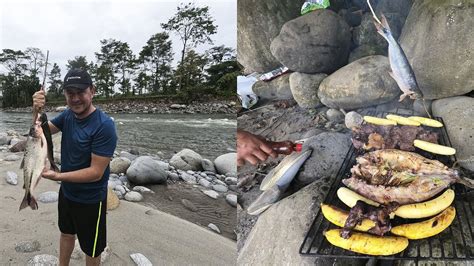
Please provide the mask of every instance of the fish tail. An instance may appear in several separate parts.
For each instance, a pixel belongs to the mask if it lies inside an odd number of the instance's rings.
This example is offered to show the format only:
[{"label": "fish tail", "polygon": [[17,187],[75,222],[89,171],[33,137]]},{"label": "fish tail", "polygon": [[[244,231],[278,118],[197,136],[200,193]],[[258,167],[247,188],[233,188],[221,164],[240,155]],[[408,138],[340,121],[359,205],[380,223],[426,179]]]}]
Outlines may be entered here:
[{"label": "fish tail", "polygon": [[33,195],[31,195],[30,191],[26,191],[25,195],[21,204],[19,210],[20,211],[30,205],[31,209],[36,210],[38,209],[38,205],[36,200]]},{"label": "fish tail", "polygon": [[465,178],[457,177],[456,179],[457,183],[459,183],[469,188],[474,189],[474,180],[468,179],[470,178]]},{"label": "fish tail", "polygon": [[432,117],[428,110],[426,105],[425,100],[426,99],[422,98],[422,103],[425,110],[425,111],[431,120]]}]

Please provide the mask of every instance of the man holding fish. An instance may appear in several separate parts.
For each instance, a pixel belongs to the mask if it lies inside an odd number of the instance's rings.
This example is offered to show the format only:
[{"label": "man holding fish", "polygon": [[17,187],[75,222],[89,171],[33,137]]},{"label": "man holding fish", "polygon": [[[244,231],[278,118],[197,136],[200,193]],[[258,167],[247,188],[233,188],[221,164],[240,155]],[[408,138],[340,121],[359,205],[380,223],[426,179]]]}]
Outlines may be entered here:
[{"label": "man holding fish", "polygon": [[[109,164],[117,143],[117,137],[113,120],[92,104],[92,99],[95,93],[95,87],[90,76],[86,71],[79,69],[73,69],[66,74],[63,85],[64,93],[69,108],[48,123],[52,134],[62,131],[61,152],[61,173],[45,168],[41,177],[56,181],[61,181],[58,206],[58,225],[61,233],[60,238],[60,255],[59,259],[60,265],[68,265],[74,247],[76,234],[79,241],[81,248],[86,255],[86,265],[100,265],[100,255],[106,245],[106,211],[108,178],[110,173]],[[33,110],[39,110],[45,105],[45,92],[41,90],[33,94]]]}]

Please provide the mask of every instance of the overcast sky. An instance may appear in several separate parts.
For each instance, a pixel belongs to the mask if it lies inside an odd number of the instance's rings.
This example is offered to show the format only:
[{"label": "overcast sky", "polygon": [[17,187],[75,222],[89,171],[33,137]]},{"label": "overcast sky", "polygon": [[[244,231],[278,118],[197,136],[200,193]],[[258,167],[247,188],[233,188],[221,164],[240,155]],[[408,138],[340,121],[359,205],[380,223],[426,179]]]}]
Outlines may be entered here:
[{"label": "overcast sky", "polygon": [[[62,78],[66,73],[66,62],[77,56],[85,56],[88,62],[92,61],[96,62],[95,53],[100,51],[100,40],[112,38],[128,43],[133,52],[137,55],[148,39],[154,34],[162,31],[160,24],[166,22],[176,13],[179,3],[191,2],[188,0],[181,1],[169,0],[131,0],[127,1],[81,0],[44,0],[40,1],[2,0],[0,8],[0,49],[24,50],[28,47],[40,48],[46,56],[46,50],[50,51],[49,63],[56,63],[60,66]],[[190,0],[198,6],[209,6],[210,14],[218,27],[217,34],[213,35],[214,46],[221,45],[236,48],[236,0]],[[171,34],[175,56],[175,64],[178,59],[182,46],[179,36]],[[212,46],[206,45],[200,45],[197,51],[202,52]]]}]

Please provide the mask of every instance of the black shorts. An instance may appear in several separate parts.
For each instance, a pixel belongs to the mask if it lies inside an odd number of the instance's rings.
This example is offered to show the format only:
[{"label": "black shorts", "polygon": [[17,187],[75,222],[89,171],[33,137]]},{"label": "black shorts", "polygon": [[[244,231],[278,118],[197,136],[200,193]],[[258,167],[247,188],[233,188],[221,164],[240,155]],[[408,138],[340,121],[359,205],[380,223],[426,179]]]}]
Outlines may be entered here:
[{"label": "black shorts", "polygon": [[61,233],[75,235],[76,233],[81,248],[84,253],[91,257],[98,257],[106,247],[106,217],[107,199],[101,202],[92,204],[87,204],[75,202],[68,199],[64,196],[61,188],[59,192],[58,209],[58,225]]}]

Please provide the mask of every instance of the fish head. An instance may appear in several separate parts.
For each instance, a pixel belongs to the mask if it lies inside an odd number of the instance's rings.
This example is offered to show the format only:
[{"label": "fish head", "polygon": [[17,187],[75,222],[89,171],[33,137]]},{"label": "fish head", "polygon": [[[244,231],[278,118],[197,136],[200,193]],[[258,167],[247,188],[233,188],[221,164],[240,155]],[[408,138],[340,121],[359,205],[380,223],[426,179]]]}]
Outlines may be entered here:
[{"label": "fish head", "polygon": [[392,35],[392,33],[389,25],[386,18],[382,13],[381,15],[381,22],[377,21],[374,19],[373,18],[373,22],[376,28],[378,33],[388,40],[390,35],[391,37]]},{"label": "fish head", "polygon": [[35,138],[39,138],[43,132],[43,131],[39,122],[35,122],[30,128],[29,134],[27,134],[31,137]]}]

